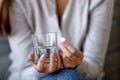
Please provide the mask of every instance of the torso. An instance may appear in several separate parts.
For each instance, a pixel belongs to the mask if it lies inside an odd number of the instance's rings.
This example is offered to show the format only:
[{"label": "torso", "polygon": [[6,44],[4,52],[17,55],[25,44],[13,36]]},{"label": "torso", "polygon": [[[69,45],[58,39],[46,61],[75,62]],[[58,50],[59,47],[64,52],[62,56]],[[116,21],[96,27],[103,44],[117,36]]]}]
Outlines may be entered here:
[{"label": "torso", "polygon": [[56,0],[57,12],[58,19],[59,21],[59,26],[61,23],[61,19],[65,10],[69,0]]}]

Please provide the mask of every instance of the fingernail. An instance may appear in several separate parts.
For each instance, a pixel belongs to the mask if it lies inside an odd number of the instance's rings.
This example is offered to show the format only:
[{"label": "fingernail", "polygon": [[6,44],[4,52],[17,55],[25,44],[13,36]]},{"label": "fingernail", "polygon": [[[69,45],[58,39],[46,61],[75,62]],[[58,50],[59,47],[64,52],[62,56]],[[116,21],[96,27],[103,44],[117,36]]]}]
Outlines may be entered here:
[{"label": "fingernail", "polygon": [[56,54],[60,54],[60,50],[58,50],[57,49]]},{"label": "fingernail", "polygon": [[61,43],[62,45],[66,45],[66,39],[65,38],[61,38]]},{"label": "fingernail", "polygon": [[56,55],[53,53],[52,52],[50,56],[53,57]]},{"label": "fingernail", "polygon": [[40,57],[44,59],[46,58],[46,54],[44,54]]},{"label": "fingernail", "polygon": [[66,45],[66,41],[62,41],[61,43],[62,45]]}]

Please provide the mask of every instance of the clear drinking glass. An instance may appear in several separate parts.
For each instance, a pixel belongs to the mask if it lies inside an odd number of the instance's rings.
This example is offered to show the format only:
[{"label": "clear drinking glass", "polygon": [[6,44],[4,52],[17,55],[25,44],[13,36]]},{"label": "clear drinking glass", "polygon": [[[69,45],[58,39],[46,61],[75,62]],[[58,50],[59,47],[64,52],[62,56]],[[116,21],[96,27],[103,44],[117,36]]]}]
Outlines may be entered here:
[{"label": "clear drinking glass", "polygon": [[55,52],[57,49],[57,33],[56,32],[52,32],[50,33],[46,33],[34,34],[32,35],[33,45],[33,49],[35,56],[34,61],[37,65],[38,60],[42,54],[46,54],[47,58],[46,60],[46,64],[49,64],[50,59],[48,58],[50,58],[50,54],[52,53],[56,53]]}]

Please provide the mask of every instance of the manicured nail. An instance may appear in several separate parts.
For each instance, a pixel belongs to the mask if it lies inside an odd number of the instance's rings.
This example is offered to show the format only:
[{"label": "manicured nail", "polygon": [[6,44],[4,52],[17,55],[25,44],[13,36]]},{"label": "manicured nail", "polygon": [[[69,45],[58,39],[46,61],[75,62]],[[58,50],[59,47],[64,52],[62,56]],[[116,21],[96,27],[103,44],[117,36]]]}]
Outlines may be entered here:
[{"label": "manicured nail", "polygon": [[60,54],[60,50],[57,50],[56,53],[57,54],[59,55]]},{"label": "manicured nail", "polygon": [[52,52],[50,56],[53,57],[56,55],[53,53]]},{"label": "manicured nail", "polygon": [[66,45],[67,44],[65,38],[61,38],[61,43],[62,45]]},{"label": "manicured nail", "polygon": [[62,45],[66,45],[67,44],[66,41],[62,41],[61,43]]},{"label": "manicured nail", "polygon": [[46,54],[44,54],[40,57],[44,59],[46,58]]}]

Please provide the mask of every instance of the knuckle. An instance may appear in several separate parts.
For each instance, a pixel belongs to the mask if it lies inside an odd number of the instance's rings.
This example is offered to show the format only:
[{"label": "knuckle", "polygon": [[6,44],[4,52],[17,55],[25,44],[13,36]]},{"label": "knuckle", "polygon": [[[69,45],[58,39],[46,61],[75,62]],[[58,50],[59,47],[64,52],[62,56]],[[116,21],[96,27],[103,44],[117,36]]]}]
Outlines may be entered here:
[{"label": "knuckle", "polygon": [[75,65],[79,66],[81,62],[80,62]]},{"label": "knuckle", "polygon": [[83,60],[84,56],[82,53],[82,56],[81,54]]},{"label": "knuckle", "polygon": [[80,61],[76,63],[78,64],[76,65],[80,65],[82,62],[83,61]]},{"label": "knuckle", "polygon": [[63,59],[66,59],[67,57],[68,56],[63,56]]},{"label": "knuckle", "polygon": [[69,55],[68,58],[72,58],[73,56],[74,55]]},{"label": "knuckle", "polygon": [[39,72],[43,72],[43,71],[40,67],[36,67],[36,70]]},{"label": "knuckle", "polygon": [[70,62],[69,58],[65,58],[65,60],[64,58],[65,62],[69,62],[68,63]]},{"label": "knuckle", "polygon": [[69,66],[67,65],[63,66],[66,68],[69,68]]},{"label": "knuckle", "polygon": [[85,56],[81,55],[80,61],[82,61],[84,57]]},{"label": "knuckle", "polygon": [[77,49],[74,49],[74,51],[73,49],[71,53],[74,54],[77,52]]},{"label": "knuckle", "polygon": [[49,72],[49,73],[53,73],[55,70],[54,69],[50,69]]},{"label": "knuckle", "polygon": [[72,65],[72,68],[77,67],[74,65]]}]

